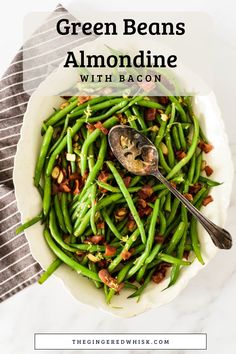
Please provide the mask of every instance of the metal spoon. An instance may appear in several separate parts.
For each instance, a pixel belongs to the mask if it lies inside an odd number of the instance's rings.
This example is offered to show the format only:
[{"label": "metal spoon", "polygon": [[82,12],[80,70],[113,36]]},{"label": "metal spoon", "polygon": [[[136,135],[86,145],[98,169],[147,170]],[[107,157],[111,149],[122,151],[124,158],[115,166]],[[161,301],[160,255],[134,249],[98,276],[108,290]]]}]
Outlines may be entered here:
[{"label": "metal spoon", "polygon": [[213,242],[218,248],[225,249],[230,249],[232,246],[232,238],[228,231],[216,225],[207,218],[205,217],[175,188],[172,185],[160,172],[158,168],[158,151],[153,143],[143,135],[133,128],[126,126],[119,125],[114,127],[109,131],[108,139],[111,149],[115,156],[124,167],[130,172],[136,175],[150,175],[154,176],[168,188],[187,208],[208,232]]}]

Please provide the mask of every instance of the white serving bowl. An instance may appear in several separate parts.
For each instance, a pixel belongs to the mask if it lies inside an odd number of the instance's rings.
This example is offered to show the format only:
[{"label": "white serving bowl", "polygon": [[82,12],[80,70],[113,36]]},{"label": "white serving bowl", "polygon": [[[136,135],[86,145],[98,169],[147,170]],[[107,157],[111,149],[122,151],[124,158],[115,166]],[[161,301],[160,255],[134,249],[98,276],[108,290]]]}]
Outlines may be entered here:
[{"label": "white serving bowl", "polygon": [[[40,132],[42,122],[53,112],[53,107],[58,107],[62,100],[59,96],[43,96],[45,85],[56,85],[58,76],[52,73],[48,78],[31,97],[24,117],[24,121],[21,132],[21,138],[18,144],[14,169],[14,182],[18,207],[22,216],[22,221],[26,221],[40,212],[42,208],[42,203],[38,192],[33,183],[34,170],[42,138]],[[55,276],[61,280],[64,285],[79,302],[105,311],[120,317],[130,317],[141,313],[151,308],[158,307],[171,301],[185,288],[188,282],[204,267],[195,259],[191,266],[183,268],[176,284],[166,290],[162,291],[168,284],[168,279],[159,284],[150,283],[137,304],[137,299],[127,299],[129,291],[123,289],[121,295],[114,297],[110,306],[105,303],[103,292],[96,289],[91,281],[78,274],[67,266],[63,265],[55,272]],[[224,183],[212,190],[211,194],[215,201],[202,210],[204,215],[220,226],[224,225],[229,204],[233,175],[233,166],[228,141],[219,109],[214,94],[212,93],[206,96],[195,96],[194,101],[194,110],[206,135],[214,146],[214,150],[207,156],[207,161],[214,170],[213,179]],[[55,257],[45,242],[43,235],[43,226],[39,223],[29,228],[25,232],[33,256],[45,270]],[[206,266],[215,255],[218,250],[213,244],[206,231],[199,224],[199,234],[203,258]]]}]

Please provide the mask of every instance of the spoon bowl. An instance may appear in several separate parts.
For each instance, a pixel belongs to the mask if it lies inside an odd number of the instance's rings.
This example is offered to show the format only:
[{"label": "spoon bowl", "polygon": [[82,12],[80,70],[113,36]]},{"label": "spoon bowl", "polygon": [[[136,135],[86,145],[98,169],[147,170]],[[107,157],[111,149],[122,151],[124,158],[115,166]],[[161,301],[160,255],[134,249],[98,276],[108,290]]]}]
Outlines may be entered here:
[{"label": "spoon bowl", "polygon": [[221,249],[230,249],[232,246],[232,238],[228,231],[216,225],[206,217],[171,184],[161,173],[158,168],[158,152],[154,144],[142,134],[136,130],[130,127],[122,125],[116,125],[109,132],[108,139],[112,152],[120,163],[130,172],[136,175],[146,176],[150,175],[154,176],[168,188],[181,202],[196,219],[201,223],[208,233],[216,246]]}]

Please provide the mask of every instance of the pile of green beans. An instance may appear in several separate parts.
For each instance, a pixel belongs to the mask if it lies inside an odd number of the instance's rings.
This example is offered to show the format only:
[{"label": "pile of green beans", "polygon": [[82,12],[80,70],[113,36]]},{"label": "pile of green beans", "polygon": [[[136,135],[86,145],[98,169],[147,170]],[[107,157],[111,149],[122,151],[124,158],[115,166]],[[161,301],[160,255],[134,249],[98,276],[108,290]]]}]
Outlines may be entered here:
[{"label": "pile of green beans", "polygon": [[55,256],[54,260],[38,281],[41,285],[63,263],[89,279],[99,291],[104,291],[106,303],[110,303],[114,295],[126,288],[132,292],[127,298],[140,297],[150,282],[170,281],[168,287],[173,285],[178,279],[184,267],[188,267],[195,258],[202,264],[204,263],[198,236],[197,222],[187,210],[161,183],[148,176],[134,176],[124,169],[114,157],[108,145],[107,134],[110,128],[117,124],[127,124],[142,132],[154,143],[159,152],[159,167],[162,173],[199,209],[208,196],[211,188],[220,184],[206,177],[204,170],[206,156],[200,147],[202,143],[209,145],[193,112],[190,97],[180,97],[150,98],[138,96],[134,97],[88,97],[86,102],[80,103],[80,97],[72,97],[64,101],[63,105],[43,122],[41,133],[43,137],[35,169],[34,184],[39,191],[42,198],[42,210],[40,214],[19,227],[17,234],[40,220],[44,225],[44,238]]}]

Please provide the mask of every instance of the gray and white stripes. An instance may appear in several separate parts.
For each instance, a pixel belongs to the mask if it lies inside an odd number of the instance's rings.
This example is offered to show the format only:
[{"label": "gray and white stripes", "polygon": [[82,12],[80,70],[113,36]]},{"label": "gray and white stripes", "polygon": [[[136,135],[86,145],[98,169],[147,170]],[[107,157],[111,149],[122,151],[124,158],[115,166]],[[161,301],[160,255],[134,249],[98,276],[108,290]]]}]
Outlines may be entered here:
[{"label": "gray and white stripes", "polygon": [[[12,177],[13,177],[14,156],[16,152],[17,144],[19,140],[23,116],[26,110],[28,101],[30,96],[25,92],[32,93],[45,78],[62,60],[67,50],[88,41],[88,39],[80,36],[76,41],[73,37],[65,40],[58,45],[58,38],[55,34],[55,24],[57,20],[65,14],[69,15],[60,4],[58,7],[39,29],[33,34],[24,47],[24,57],[22,47],[19,51],[6,72],[0,82],[0,301],[4,300],[36,281],[42,271],[40,266],[31,256],[29,247],[26,239],[24,233],[16,236],[15,232],[20,223],[20,214],[17,208]],[[46,48],[50,42],[50,51]],[[28,70],[26,76],[24,70]]]}]

